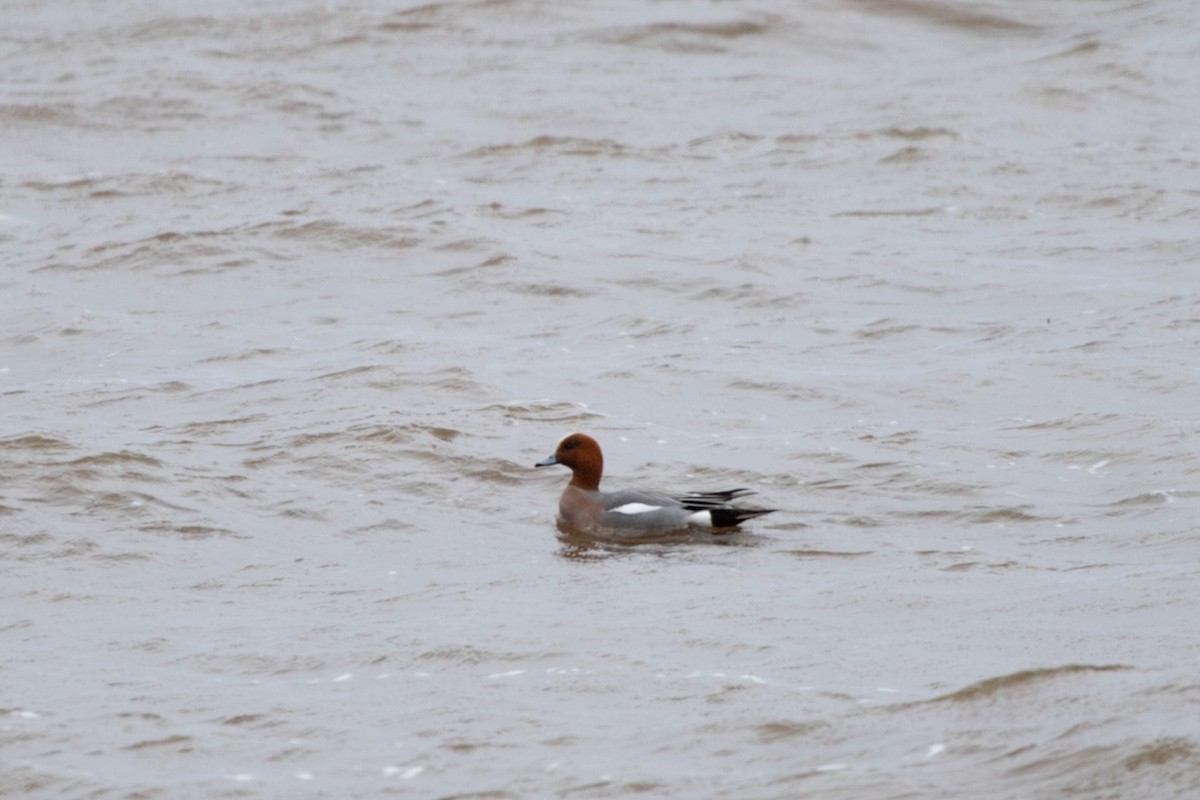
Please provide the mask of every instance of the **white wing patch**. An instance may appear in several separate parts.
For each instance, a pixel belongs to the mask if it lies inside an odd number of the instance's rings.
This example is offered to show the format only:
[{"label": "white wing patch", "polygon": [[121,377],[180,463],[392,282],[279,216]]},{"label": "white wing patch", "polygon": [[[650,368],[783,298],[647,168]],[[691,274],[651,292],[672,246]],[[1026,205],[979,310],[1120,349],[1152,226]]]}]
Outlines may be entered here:
[{"label": "white wing patch", "polygon": [[613,512],[631,515],[643,513],[658,510],[663,506],[656,506],[635,502],[631,502],[612,509]]},{"label": "white wing patch", "polygon": [[688,517],[689,523],[702,526],[712,527],[712,517],[710,511],[704,510],[706,511],[699,511],[692,514]]}]

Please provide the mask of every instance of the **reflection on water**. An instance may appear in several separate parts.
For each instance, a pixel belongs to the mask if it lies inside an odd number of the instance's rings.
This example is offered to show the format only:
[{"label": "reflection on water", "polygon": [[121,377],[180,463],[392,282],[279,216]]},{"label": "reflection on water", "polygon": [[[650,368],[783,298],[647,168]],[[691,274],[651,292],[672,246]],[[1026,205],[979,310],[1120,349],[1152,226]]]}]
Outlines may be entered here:
[{"label": "reflection on water", "polygon": [[716,533],[692,529],[623,535],[618,531],[599,533],[579,530],[558,519],[556,526],[559,532],[558,539],[561,545],[560,556],[571,559],[585,559],[639,551],[670,552],[677,549],[697,546],[752,547],[764,543],[767,539],[744,531],[727,531]]}]

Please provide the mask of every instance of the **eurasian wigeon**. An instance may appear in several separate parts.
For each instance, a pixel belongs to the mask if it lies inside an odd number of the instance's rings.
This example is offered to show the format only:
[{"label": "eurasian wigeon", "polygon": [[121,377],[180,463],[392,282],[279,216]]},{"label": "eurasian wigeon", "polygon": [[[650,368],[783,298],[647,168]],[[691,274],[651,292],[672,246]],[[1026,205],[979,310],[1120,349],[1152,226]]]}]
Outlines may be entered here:
[{"label": "eurasian wigeon", "polygon": [[559,520],[571,528],[592,533],[608,530],[621,534],[657,533],[695,529],[729,530],[752,518],[771,513],[775,509],[739,508],[730,504],[737,498],[754,493],[744,488],[723,491],[697,492],[675,495],[662,492],[632,489],[601,493],[599,486],[603,468],[602,451],[594,439],[582,433],[573,433],[562,439],[553,455],[535,464],[538,468],[557,464],[569,467],[574,474],[559,499]]}]

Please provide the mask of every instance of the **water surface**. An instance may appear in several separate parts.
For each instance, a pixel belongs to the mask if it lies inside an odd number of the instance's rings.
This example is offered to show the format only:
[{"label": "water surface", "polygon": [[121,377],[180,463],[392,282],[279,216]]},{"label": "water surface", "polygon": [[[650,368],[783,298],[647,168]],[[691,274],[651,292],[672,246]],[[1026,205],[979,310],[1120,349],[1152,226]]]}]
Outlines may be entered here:
[{"label": "water surface", "polygon": [[[774,2],[325,4],[217,1],[185,7],[149,0],[122,6],[11,2],[0,37],[0,297],[0,672],[0,794],[25,797],[310,797],[1185,798],[1200,792],[1197,407],[1200,25],[1189,3]],[[553,515],[566,472],[531,468],[573,429],[604,445],[609,482],[695,490],[747,486],[778,511],[729,540],[689,539],[631,547],[562,537]]]}]

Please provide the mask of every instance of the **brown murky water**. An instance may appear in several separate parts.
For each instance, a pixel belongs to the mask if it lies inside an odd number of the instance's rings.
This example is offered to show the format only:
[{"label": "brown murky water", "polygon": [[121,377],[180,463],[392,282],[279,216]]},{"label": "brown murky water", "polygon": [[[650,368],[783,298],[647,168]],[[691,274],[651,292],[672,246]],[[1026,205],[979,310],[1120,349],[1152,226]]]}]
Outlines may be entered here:
[{"label": "brown murky water", "polygon": [[[559,4],[502,0],[424,5],[257,2],[86,4],[8,2],[0,35],[0,297],[0,613],[0,795],[97,798],[305,797],[1184,798],[1200,796],[1200,461],[1197,457],[1200,315],[1200,19],[1190,1],[971,3],[859,0]],[[591,432],[605,445],[610,479],[684,490],[746,485],[779,511],[732,538],[621,547],[561,538],[552,519],[565,473],[531,469],[570,430]]]}]

